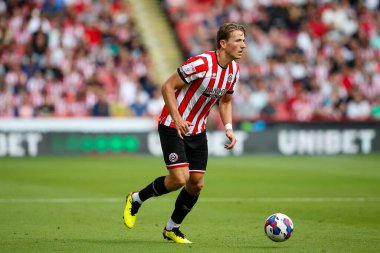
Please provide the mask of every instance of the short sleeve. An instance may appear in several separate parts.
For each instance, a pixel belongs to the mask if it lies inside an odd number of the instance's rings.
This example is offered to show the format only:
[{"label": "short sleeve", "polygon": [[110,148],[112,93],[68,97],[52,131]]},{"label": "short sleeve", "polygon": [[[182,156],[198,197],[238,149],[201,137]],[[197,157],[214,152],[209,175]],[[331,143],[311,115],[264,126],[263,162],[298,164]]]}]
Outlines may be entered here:
[{"label": "short sleeve", "polygon": [[203,78],[207,72],[208,68],[208,65],[204,57],[198,56],[197,56],[189,58],[180,68],[179,66],[178,70],[177,70],[181,78],[187,83],[189,83],[199,78]]}]

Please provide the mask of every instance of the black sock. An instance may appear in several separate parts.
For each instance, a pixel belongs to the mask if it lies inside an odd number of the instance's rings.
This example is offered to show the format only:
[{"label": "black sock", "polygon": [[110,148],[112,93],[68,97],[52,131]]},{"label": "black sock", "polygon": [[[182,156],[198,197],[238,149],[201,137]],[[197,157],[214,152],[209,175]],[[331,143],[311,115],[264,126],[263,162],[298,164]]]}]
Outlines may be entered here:
[{"label": "black sock", "polygon": [[164,183],[165,177],[166,176],[163,176],[156,178],[154,181],[139,192],[139,196],[142,201],[144,201],[150,198],[151,197],[159,196],[165,194],[169,192],[166,188]]},{"label": "black sock", "polygon": [[176,223],[180,225],[186,216],[191,210],[197,201],[199,196],[200,195],[195,196],[190,194],[186,191],[184,186],[177,198],[175,205],[175,208],[172,214],[171,219]]}]

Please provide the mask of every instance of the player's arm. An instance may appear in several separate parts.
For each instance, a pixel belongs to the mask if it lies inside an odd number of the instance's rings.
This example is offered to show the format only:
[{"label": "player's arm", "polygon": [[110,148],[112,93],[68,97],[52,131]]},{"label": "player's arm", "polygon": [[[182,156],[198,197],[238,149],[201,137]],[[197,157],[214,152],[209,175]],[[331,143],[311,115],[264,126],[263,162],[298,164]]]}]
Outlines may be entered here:
[{"label": "player's arm", "polygon": [[225,144],[225,148],[228,149],[232,149],[236,143],[237,141],[232,128],[232,93],[226,93],[221,99],[219,105],[219,111],[221,119],[223,123],[226,127],[226,135],[229,140],[230,140],[230,143]]},{"label": "player's arm", "polygon": [[169,78],[162,86],[161,89],[163,97],[163,98],[171,116],[175,123],[176,128],[181,139],[182,138],[183,139],[182,135],[184,135],[189,131],[189,127],[191,123],[184,120],[183,119],[178,110],[175,94],[175,90],[183,88],[186,84],[187,85],[181,77],[180,77],[178,72],[174,72]]}]

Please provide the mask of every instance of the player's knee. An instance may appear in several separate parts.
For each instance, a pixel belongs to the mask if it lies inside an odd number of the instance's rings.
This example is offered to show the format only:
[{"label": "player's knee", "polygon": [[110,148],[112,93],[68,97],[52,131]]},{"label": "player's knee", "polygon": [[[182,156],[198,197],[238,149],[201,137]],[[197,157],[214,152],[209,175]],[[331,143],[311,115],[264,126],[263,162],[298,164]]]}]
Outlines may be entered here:
[{"label": "player's knee", "polygon": [[203,180],[199,180],[201,181],[192,181],[188,182],[187,186],[187,190],[188,190],[190,194],[194,195],[198,195],[201,191],[203,188]]},{"label": "player's knee", "polygon": [[179,189],[185,185],[188,179],[188,177],[186,177],[186,175],[179,174],[181,175],[170,175],[169,178],[168,183],[168,187],[169,187],[171,191]]},{"label": "player's knee", "polygon": [[187,180],[185,177],[177,177],[175,180],[174,184],[176,185],[177,189],[181,188],[182,187],[186,184]]},{"label": "player's knee", "polygon": [[203,190],[203,184],[204,186],[203,182],[197,182],[195,186],[195,189],[198,193],[201,192],[202,188]]}]

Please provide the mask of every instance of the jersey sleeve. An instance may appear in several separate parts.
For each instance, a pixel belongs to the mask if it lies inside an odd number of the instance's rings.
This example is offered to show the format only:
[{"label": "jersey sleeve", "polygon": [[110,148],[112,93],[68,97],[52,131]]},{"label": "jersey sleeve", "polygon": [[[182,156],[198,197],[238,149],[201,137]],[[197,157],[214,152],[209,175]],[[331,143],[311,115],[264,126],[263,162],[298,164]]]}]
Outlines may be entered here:
[{"label": "jersey sleeve", "polygon": [[204,57],[196,56],[188,59],[182,66],[177,69],[178,73],[183,80],[184,82],[189,83],[199,78],[203,78],[207,72],[208,68],[208,65]]}]

